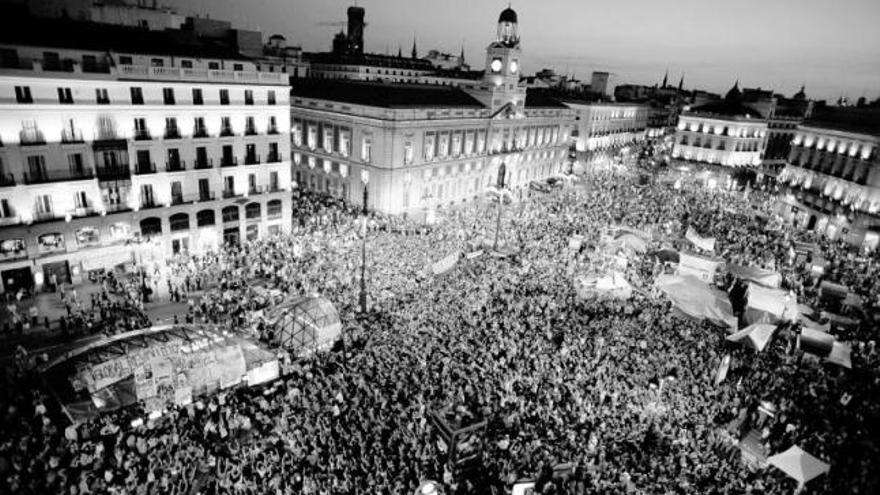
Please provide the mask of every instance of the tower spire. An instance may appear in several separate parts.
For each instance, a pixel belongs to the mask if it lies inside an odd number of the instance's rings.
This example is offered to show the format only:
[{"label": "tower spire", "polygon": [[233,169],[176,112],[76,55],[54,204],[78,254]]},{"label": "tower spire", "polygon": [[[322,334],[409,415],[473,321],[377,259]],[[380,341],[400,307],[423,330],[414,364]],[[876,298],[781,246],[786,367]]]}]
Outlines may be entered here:
[{"label": "tower spire", "polygon": [[684,73],[682,72],[679,84],[678,85],[678,90],[680,93],[683,89],[684,77]]},{"label": "tower spire", "polygon": [[418,57],[417,47],[416,40],[416,36],[414,35],[413,39],[413,43],[412,47],[411,56],[412,59],[417,59]]},{"label": "tower spire", "polygon": [[465,64],[465,57],[464,42],[462,42],[461,48],[459,65],[462,66],[466,65]]},{"label": "tower spire", "polygon": [[662,88],[665,89],[667,87],[668,79],[668,69],[667,67],[663,80],[662,84]]}]

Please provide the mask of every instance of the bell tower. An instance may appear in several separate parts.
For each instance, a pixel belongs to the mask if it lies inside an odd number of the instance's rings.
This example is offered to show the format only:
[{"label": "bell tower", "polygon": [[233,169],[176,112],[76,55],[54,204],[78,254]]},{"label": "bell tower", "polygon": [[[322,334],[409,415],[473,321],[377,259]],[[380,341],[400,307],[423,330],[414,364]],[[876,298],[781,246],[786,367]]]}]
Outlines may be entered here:
[{"label": "bell tower", "polygon": [[509,103],[519,107],[524,106],[525,94],[525,87],[520,85],[520,62],[521,54],[517,13],[510,7],[500,13],[497,26],[496,39],[487,47],[485,69],[483,80],[484,86],[491,94],[488,103],[493,112],[499,108]]}]

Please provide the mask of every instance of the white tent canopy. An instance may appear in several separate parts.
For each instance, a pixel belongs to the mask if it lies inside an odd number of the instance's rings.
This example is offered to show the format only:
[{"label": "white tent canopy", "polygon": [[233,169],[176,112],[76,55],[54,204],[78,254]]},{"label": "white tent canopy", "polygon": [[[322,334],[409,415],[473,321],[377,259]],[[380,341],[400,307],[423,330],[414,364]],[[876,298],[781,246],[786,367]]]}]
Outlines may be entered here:
[{"label": "white tent canopy", "polygon": [[782,471],[802,485],[819,476],[828,472],[831,467],[826,463],[804,451],[799,446],[793,446],[784,452],[772,456],[768,458],[768,463],[776,467]]},{"label": "white tent canopy", "polygon": [[760,353],[764,349],[772,336],[776,326],[768,324],[753,324],[726,338],[726,340],[734,342],[740,342],[753,348]]}]

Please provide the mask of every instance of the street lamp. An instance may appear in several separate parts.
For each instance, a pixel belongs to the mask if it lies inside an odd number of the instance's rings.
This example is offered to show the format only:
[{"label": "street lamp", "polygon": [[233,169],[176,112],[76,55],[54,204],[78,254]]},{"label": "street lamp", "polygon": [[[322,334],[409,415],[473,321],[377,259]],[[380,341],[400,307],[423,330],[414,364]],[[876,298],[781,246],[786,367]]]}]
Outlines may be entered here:
[{"label": "street lamp", "polygon": [[503,192],[505,185],[506,164],[502,162],[499,167],[496,185],[498,192],[498,211],[496,223],[496,229],[495,238],[493,244],[493,251],[497,251],[498,242],[500,230],[501,217],[503,204]]},{"label": "street lamp", "polygon": [[367,299],[365,273],[366,265],[366,246],[367,230],[368,194],[369,170],[361,170],[361,179],[363,186],[363,201],[362,205],[363,221],[362,252],[362,260],[360,286],[359,300],[361,313],[366,313],[367,309]]}]

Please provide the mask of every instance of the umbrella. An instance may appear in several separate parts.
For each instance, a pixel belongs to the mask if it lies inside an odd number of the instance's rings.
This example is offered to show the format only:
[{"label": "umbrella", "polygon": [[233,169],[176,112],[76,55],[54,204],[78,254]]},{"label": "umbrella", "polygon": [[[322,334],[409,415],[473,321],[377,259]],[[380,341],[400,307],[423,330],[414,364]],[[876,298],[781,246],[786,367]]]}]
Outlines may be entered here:
[{"label": "umbrella", "polygon": [[830,465],[804,451],[799,446],[793,446],[784,452],[771,456],[768,460],[769,464],[773,465],[784,472],[789,476],[797,481],[801,485],[829,471]]}]

